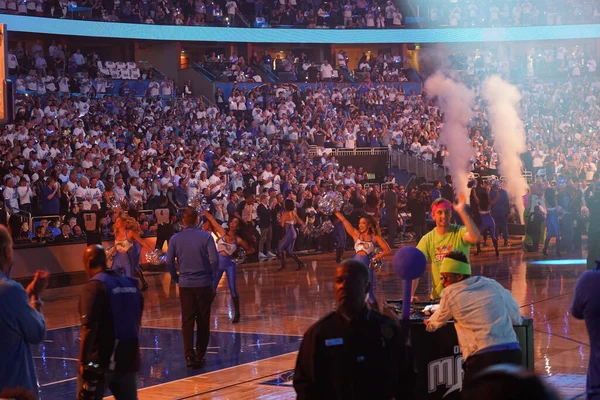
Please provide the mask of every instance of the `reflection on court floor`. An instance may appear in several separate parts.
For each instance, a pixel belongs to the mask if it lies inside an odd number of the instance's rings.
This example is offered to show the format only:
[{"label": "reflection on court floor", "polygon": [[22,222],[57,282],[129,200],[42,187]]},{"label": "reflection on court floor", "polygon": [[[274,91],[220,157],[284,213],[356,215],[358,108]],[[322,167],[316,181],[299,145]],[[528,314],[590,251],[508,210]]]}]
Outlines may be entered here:
[{"label": "reflection on court floor", "polygon": [[[180,329],[143,328],[141,336],[142,369],[138,375],[138,388],[148,387],[264,359],[298,350],[302,338],[297,336],[282,336],[263,334],[223,332],[211,332],[206,366],[198,371],[186,368],[183,352],[182,335]],[[33,349],[38,379],[42,390],[42,399],[68,399],[75,398],[79,345],[79,326],[49,330],[45,341]]]}]

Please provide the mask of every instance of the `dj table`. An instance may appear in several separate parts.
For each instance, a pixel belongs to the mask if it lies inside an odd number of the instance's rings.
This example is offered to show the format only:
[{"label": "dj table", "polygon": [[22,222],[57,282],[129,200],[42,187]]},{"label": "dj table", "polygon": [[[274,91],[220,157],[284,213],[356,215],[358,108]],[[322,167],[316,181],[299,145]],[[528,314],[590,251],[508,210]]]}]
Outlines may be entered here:
[{"label": "dj table", "polygon": [[[416,382],[416,399],[423,400],[460,400],[461,395],[463,375],[462,364],[463,360],[457,338],[456,332],[452,322],[434,332],[427,332],[423,320],[427,318],[421,311],[431,303],[411,303],[410,339],[414,361],[417,373]],[[529,370],[534,370],[533,337],[533,324],[531,319],[525,317],[522,325],[514,326],[523,355],[522,365]],[[401,318],[402,300],[387,300],[388,306]]]}]

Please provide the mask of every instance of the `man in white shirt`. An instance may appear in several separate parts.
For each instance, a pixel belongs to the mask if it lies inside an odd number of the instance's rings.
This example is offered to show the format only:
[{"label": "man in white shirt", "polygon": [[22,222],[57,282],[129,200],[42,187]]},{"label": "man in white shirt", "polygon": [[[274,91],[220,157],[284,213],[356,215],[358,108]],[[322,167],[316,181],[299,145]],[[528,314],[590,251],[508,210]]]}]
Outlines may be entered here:
[{"label": "man in white shirt", "polygon": [[4,190],[3,192],[3,196],[8,213],[11,214],[17,213],[19,208],[18,197],[17,191],[14,187],[14,178],[7,178],[5,184]]},{"label": "man in white shirt", "polygon": [[75,189],[75,199],[79,202],[83,203],[83,210],[87,211],[91,209],[92,201],[92,195],[90,191],[88,186],[89,182],[88,178],[84,176],[80,180],[80,186]]},{"label": "man in white shirt", "polygon": [[160,86],[159,82],[155,81],[153,81],[149,83],[148,90],[150,94],[150,96],[155,97],[159,96],[160,92]]},{"label": "man in white shirt", "polygon": [[260,177],[261,182],[262,180],[262,185],[263,189],[268,189],[272,188],[273,184],[273,178],[274,176],[271,170],[272,168],[271,164],[267,164],[265,169],[262,173]]},{"label": "man in white shirt", "polygon": [[116,183],[114,187],[114,191],[116,196],[117,201],[120,201],[127,198],[127,193],[125,187],[124,182],[122,177],[119,177],[116,181]]},{"label": "man in white shirt", "polygon": [[340,50],[337,57],[338,65],[341,68],[347,68],[346,57],[343,50]]},{"label": "man in white shirt", "polygon": [[130,182],[131,182],[131,185],[129,191],[129,197],[131,201],[137,201],[141,204],[145,203],[144,202],[144,193],[139,185],[139,180],[136,178],[132,178]]},{"label": "man in white shirt", "polygon": [[[235,24],[235,19],[237,7],[237,3],[233,0],[229,0],[228,2],[227,0],[225,7],[226,7],[229,20],[230,24],[233,25]],[[236,59],[237,61],[237,56]],[[236,61],[231,61],[234,62]]]},{"label": "man in white shirt", "polygon": [[63,73],[63,74],[58,80],[58,84],[60,93],[69,93],[69,78]]},{"label": "man in white shirt", "polygon": [[329,64],[328,60],[325,60],[321,66],[320,71],[321,73],[321,77],[323,81],[329,81],[332,79],[333,73],[333,67]]},{"label": "man in white shirt", "polygon": [[168,78],[164,78],[166,79],[161,83],[161,92],[163,96],[171,96],[172,92],[172,85],[169,81]]},{"label": "man in white shirt", "polygon": [[85,61],[85,57],[81,54],[81,50],[79,49],[77,49],[77,51],[74,55],[73,53],[73,58],[78,68],[82,66],[83,65]]},{"label": "man in white shirt", "polygon": [[99,179],[96,177],[92,177],[90,180],[90,187],[88,188],[90,195],[92,203],[92,206],[96,205],[99,209],[100,207],[100,202],[102,198],[102,191],[99,186],[98,188]]},{"label": "man in white shirt", "polygon": [[586,180],[589,182],[593,181],[594,177],[595,174],[597,170],[597,166],[593,163],[591,157],[588,157],[587,162],[585,165],[585,172]]},{"label": "man in white shirt", "polygon": [[13,75],[17,72],[18,64],[18,60],[16,56],[12,51],[13,50],[9,50],[7,58],[7,63],[9,70],[9,75]]},{"label": "man in white shirt", "polygon": [[211,194],[213,194],[222,189],[222,185],[221,176],[220,170],[216,169],[215,170],[213,174],[209,179],[209,187]]},{"label": "man in white shirt", "polygon": [[352,131],[345,133],[345,148],[352,149],[356,148],[356,136]]},{"label": "man in white shirt", "polygon": [[75,189],[76,190],[78,186],[77,181],[77,174],[75,171],[71,171],[69,175],[69,179],[67,183],[68,192],[71,194],[75,193]]},{"label": "man in white shirt", "polygon": [[498,364],[521,364],[522,355],[513,325],[521,325],[523,320],[519,310],[519,306],[509,291],[492,279],[479,276],[471,277],[471,268],[464,253],[454,251],[447,254],[442,262],[440,272],[443,289],[439,308],[425,323],[427,331],[432,332],[440,328],[453,319],[464,361],[463,367],[465,371],[463,387],[467,386],[475,375],[490,366]]},{"label": "man in white shirt", "polygon": [[17,92],[25,92],[26,90],[25,81],[22,76],[23,75],[19,75],[16,80],[15,84],[15,88]]}]

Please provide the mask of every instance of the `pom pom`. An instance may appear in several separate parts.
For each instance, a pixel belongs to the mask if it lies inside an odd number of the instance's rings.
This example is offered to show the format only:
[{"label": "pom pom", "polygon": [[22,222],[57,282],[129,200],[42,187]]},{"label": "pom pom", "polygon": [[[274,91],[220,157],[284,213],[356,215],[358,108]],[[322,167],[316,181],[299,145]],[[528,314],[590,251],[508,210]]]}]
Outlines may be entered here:
[{"label": "pom pom", "polygon": [[233,261],[238,265],[242,264],[245,261],[246,257],[246,252],[244,248],[240,246],[239,246],[234,255]]},{"label": "pom pom", "polygon": [[147,252],[145,256],[147,264],[156,265],[160,265],[165,263],[166,261],[166,255],[161,252],[160,250],[156,249],[155,250],[151,252]]}]

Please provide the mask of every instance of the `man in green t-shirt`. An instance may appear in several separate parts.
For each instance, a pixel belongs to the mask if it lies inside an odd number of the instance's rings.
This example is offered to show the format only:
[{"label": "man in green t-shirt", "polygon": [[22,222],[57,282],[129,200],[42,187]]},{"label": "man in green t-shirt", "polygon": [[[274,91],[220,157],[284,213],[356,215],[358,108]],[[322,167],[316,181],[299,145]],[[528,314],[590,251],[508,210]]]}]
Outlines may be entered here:
[{"label": "man in green t-shirt", "polygon": [[[440,281],[440,270],[442,262],[445,256],[452,251],[462,252],[469,257],[470,247],[477,244],[480,237],[480,233],[477,226],[471,218],[469,214],[465,209],[465,196],[462,194],[458,194],[458,202],[453,205],[448,200],[441,198],[437,199],[432,203],[431,210],[432,216],[436,224],[434,229],[421,238],[417,246],[425,255],[427,259],[431,264],[432,289],[430,299],[438,299],[443,288]],[[461,219],[465,226],[456,225],[450,223],[453,209]],[[412,293],[413,297],[418,283],[418,278],[413,283]]]}]

